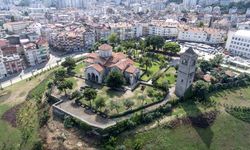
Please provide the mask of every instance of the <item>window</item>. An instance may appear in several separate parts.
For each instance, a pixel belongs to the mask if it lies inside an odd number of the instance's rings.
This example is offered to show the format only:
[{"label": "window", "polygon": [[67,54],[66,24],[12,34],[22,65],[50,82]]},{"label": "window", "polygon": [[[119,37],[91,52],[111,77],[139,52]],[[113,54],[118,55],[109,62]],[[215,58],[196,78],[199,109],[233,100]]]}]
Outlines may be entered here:
[{"label": "window", "polygon": [[189,62],[185,59],[183,59],[182,62],[183,65],[187,65],[188,63]]}]

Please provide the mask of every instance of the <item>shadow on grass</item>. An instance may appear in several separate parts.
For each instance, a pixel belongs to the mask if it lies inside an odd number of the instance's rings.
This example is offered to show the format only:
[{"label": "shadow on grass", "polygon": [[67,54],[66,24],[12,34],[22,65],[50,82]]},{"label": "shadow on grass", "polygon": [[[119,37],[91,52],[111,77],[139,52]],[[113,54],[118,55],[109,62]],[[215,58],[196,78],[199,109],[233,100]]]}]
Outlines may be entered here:
[{"label": "shadow on grass", "polygon": [[[202,113],[198,107],[194,102],[195,101],[190,100],[187,105],[182,105],[182,106],[188,117],[192,125],[201,139],[207,147],[209,150],[214,134],[210,127],[211,123],[211,121],[206,117],[200,114],[202,114]],[[193,114],[200,115],[199,117],[192,117],[195,115]]]},{"label": "shadow on grass", "polygon": [[125,91],[120,91],[116,90],[118,91],[111,89],[107,89],[107,91],[106,91],[108,96],[111,98],[115,97],[115,96],[120,98],[121,97],[125,94]]}]

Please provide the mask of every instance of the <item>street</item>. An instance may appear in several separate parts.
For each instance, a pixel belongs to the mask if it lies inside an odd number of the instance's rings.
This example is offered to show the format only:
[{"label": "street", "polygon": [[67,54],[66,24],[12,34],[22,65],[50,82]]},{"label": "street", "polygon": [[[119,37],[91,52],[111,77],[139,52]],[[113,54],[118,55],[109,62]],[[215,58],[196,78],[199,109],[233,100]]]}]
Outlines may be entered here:
[{"label": "street", "polygon": [[69,55],[59,56],[53,53],[50,54],[50,58],[48,62],[31,67],[29,67],[25,69],[21,72],[18,74],[13,75],[8,77],[1,80],[0,84],[0,88],[5,88],[20,81],[27,79],[33,76],[49,69],[55,67],[59,65],[64,61],[66,57],[71,57],[76,58],[83,57],[87,54],[83,52],[79,52],[81,53],[67,54]]}]

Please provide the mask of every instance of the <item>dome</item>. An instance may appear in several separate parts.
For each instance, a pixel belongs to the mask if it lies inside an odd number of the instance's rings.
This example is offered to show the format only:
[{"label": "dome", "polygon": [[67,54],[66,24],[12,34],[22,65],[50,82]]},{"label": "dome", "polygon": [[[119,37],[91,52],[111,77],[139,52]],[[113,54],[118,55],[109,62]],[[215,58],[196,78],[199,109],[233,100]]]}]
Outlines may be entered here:
[{"label": "dome", "polygon": [[100,46],[99,46],[98,50],[99,48],[99,53],[100,57],[104,57],[105,58],[113,56],[112,55],[112,48],[113,50],[112,46],[111,46],[107,44],[103,44]]}]

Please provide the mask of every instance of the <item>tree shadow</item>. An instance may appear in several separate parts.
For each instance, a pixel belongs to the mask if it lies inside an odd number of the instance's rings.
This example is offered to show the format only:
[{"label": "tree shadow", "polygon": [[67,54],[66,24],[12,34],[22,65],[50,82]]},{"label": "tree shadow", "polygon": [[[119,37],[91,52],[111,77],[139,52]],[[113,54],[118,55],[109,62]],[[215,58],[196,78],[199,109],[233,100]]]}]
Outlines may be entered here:
[{"label": "tree shadow", "polygon": [[[197,133],[200,137],[203,142],[207,147],[209,150],[214,134],[210,127],[211,123],[215,120],[209,120],[212,118],[207,117],[204,115],[202,115],[202,113],[198,107],[194,102],[194,101],[189,100],[191,101],[188,101],[188,105],[182,105],[182,107],[186,113],[191,124],[193,126]],[[193,117],[194,115],[194,113],[198,115],[198,117]],[[193,107],[190,107],[191,106]]]},{"label": "tree shadow", "polygon": [[119,98],[123,96],[125,93],[125,91],[116,90],[112,89],[109,88],[109,90],[108,88],[106,92],[107,94],[110,98],[119,97]]}]

